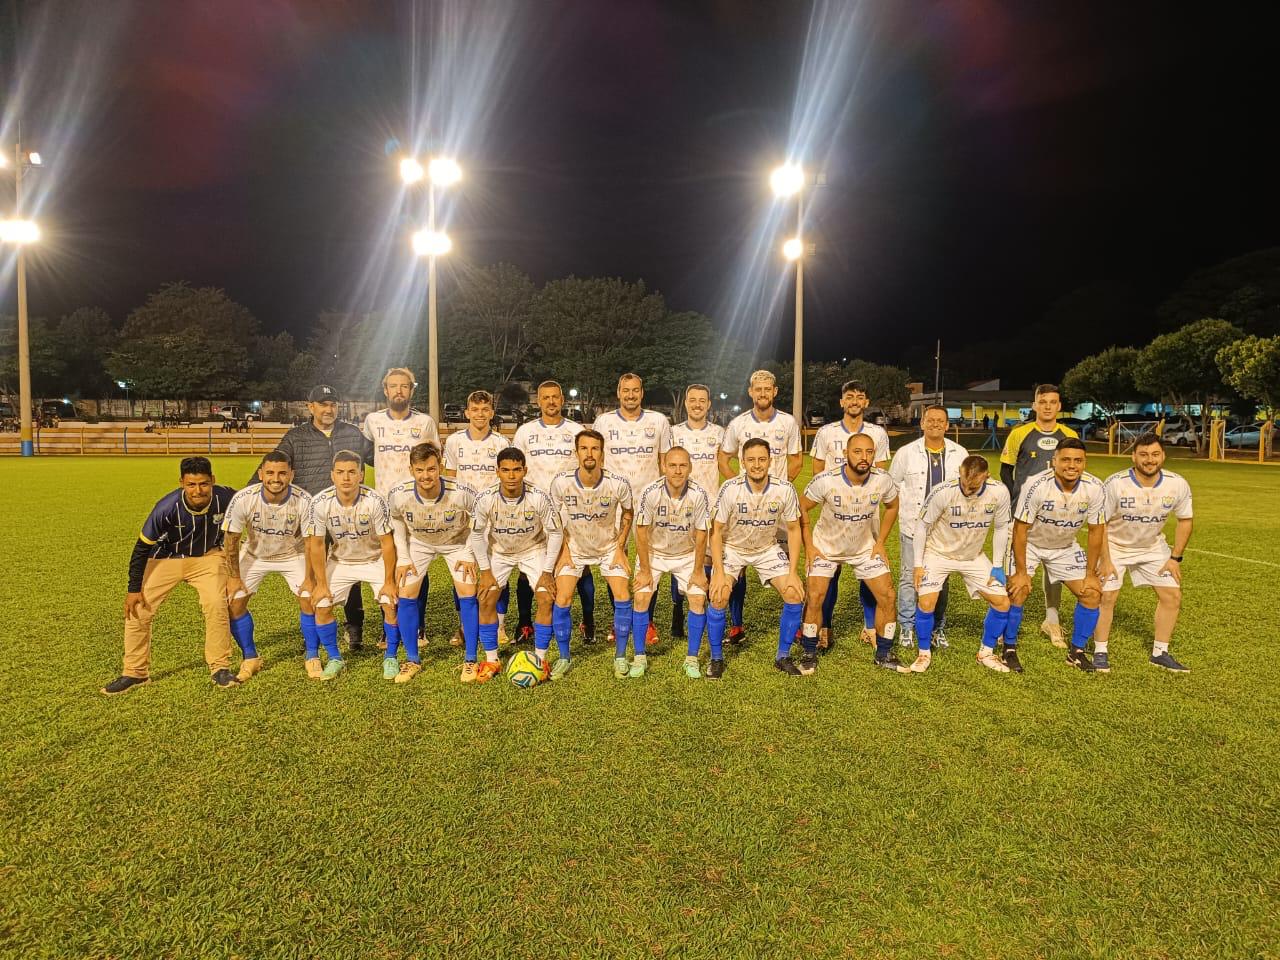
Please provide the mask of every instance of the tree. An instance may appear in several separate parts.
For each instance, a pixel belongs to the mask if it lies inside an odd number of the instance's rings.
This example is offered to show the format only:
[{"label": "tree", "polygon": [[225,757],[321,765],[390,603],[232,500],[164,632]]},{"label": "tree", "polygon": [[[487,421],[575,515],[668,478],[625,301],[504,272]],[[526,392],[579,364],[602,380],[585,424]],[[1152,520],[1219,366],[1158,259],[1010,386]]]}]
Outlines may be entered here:
[{"label": "tree", "polygon": [[202,331],[207,338],[227,340],[247,350],[258,332],[258,322],[247,308],[229,298],[223,290],[211,287],[193,288],[182,282],[167,283],[149,296],[143,305],[133,310],[126,319],[120,332],[121,339],[136,340],[157,335],[182,334],[194,330]]},{"label": "tree", "polygon": [[195,399],[222,399],[234,397],[241,392],[247,367],[245,351],[241,345],[210,336],[201,330],[190,330],[184,333],[164,333],[143,337],[123,338],[107,360],[106,368],[113,378],[131,381],[133,390],[144,397],[174,398],[188,402]]},{"label": "tree", "polygon": [[865,385],[872,405],[887,411],[895,407],[906,407],[910,401],[911,393],[907,386],[909,375],[906,370],[896,366],[881,364],[855,359],[848,364],[844,371],[844,380],[861,380]]},{"label": "tree", "polygon": [[292,399],[306,394],[292,395],[288,388],[290,368],[298,353],[294,339],[289,333],[283,332],[273,337],[255,336],[249,359],[248,378],[244,388],[245,392],[256,399],[275,400]]},{"label": "tree", "polygon": [[1083,359],[1064,374],[1061,385],[1065,395],[1073,401],[1087,400],[1111,419],[1122,409],[1125,403],[1139,399],[1140,393],[1134,381],[1134,372],[1140,353],[1137,348],[1112,346],[1101,352]]},{"label": "tree", "polygon": [[[67,366],[56,331],[44,318],[35,317],[28,320],[29,352],[29,365],[33,399],[55,395],[61,396]],[[15,399],[19,392],[17,317],[5,316],[0,319],[0,393]]]},{"label": "tree", "polygon": [[646,396],[655,399],[664,393],[670,396],[675,420],[683,419],[683,397],[688,384],[704,381],[708,374],[707,361],[711,354],[715,338],[710,318],[695,312],[666,313],[656,328],[644,331],[645,343],[637,348],[631,368],[645,379]]},{"label": "tree", "polygon": [[105,360],[115,346],[118,336],[110,317],[103,309],[96,307],[81,307],[62,317],[57,326],[56,335],[59,350],[66,364],[66,372],[61,393],[68,396],[101,397],[110,393],[114,386],[104,367]]},{"label": "tree", "polygon": [[1173,328],[1210,316],[1226,319],[1247,333],[1262,336],[1280,334],[1280,246],[1252,252],[1195,272],[1158,308],[1158,314],[1168,327]]},{"label": "tree", "polygon": [[494,372],[479,382],[489,384],[495,395],[514,378],[530,358],[535,345],[532,333],[533,306],[537,290],[533,281],[524,273],[510,264],[499,264],[474,270],[463,275],[449,304],[449,326],[452,331],[464,332],[482,348],[481,355],[491,363]]},{"label": "tree", "polygon": [[1139,389],[1165,400],[1182,413],[1189,426],[1195,424],[1188,407],[1194,404],[1200,405],[1200,428],[1197,434],[1197,452],[1205,451],[1211,404],[1229,397],[1230,391],[1214,358],[1222,348],[1242,337],[1241,332],[1227,321],[1215,318],[1206,318],[1185,326],[1174,332],[1158,336],[1140,352],[1134,370],[1134,382]]},{"label": "tree", "polygon": [[[1216,354],[1216,361],[1225,382],[1242,396],[1262,405],[1269,425],[1274,421],[1277,405],[1280,401],[1280,336],[1265,338],[1250,336],[1224,345]],[[1268,434],[1268,446],[1272,446],[1273,438]]]}]

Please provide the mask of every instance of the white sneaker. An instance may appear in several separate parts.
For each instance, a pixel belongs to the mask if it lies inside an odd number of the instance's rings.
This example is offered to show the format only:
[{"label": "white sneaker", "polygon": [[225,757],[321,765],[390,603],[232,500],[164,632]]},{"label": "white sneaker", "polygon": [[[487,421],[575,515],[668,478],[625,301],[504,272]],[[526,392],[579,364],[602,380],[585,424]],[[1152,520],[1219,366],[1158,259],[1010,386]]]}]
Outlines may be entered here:
[{"label": "white sneaker", "polygon": [[927,652],[921,651],[913,663],[909,667],[909,672],[920,673],[925,672],[929,667],[931,663],[931,653]]},{"label": "white sneaker", "polygon": [[907,648],[915,646],[915,640],[913,628],[909,626],[903,627],[899,626],[898,642],[901,647]]},{"label": "white sneaker", "polygon": [[978,663],[996,672],[1006,673],[1011,672],[1009,668],[999,657],[994,651],[984,654],[981,647],[976,658]]},{"label": "white sneaker", "polygon": [[866,628],[865,625],[860,634],[860,638],[861,642],[867,645],[874,645],[876,641],[876,633],[874,628]]},{"label": "white sneaker", "polygon": [[949,648],[949,642],[946,636],[945,631],[941,626],[934,630],[932,641],[934,646],[944,649]]},{"label": "white sneaker", "polygon": [[1066,648],[1067,646],[1060,623],[1053,623],[1046,620],[1041,623],[1041,632],[1048,636],[1053,646],[1060,648]]}]

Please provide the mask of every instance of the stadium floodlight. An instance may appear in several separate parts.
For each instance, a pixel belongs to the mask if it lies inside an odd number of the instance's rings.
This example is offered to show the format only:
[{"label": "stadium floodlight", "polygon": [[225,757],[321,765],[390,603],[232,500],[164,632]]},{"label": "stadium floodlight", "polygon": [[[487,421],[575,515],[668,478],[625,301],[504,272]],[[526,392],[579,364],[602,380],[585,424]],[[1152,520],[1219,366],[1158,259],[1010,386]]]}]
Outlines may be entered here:
[{"label": "stadium floodlight", "polygon": [[438,257],[448,254],[452,248],[452,243],[446,232],[427,229],[423,229],[414,233],[412,237],[412,247],[418,256]]},{"label": "stadium floodlight", "polygon": [[452,186],[462,179],[462,170],[458,163],[451,158],[443,157],[433,157],[428,164],[427,171],[433,185],[445,187]]},{"label": "stadium floodlight", "polygon": [[719,395],[719,399],[722,401],[727,400],[727,394],[724,392],[720,392]]},{"label": "stadium floodlight", "polygon": [[42,166],[42,158],[39,152],[31,151],[27,157],[28,163],[33,166]]},{"label": "stadium floodlight", "polygon": [[400,175],[403,183],[407,185],[411,185],[422,180],[425,174],[424,168],[417,160],[411,157],[406,157],[400,160],[399,169]]},{"label": "stadium floodlight", "polygon": [[579,394],[579,392],[576,387],[571,387],[569,390],[569,397],[572,399],[576,399]]},{"label": "stadium floodlight", "polygon": [[25,245],[38,242],[40,238],[40,229],[34,221],[20,219],[6,219],[0,222],[0,242],[17,245]]},{"label": "stadium floodlight", "polygon": [[804,253],[804,244],[802,238],[798,237],[793,237],[786,240],[782,247],[783,256],[789,261],[795,261],[800,259]]},{"label": "stadium floodlight", "polygon": [[792,196],[800,192],[804,188],[806,180],[804,170],[798,163],[786,163],[775,168],[770,175],[770,184],[775,196],[782,198]]}]

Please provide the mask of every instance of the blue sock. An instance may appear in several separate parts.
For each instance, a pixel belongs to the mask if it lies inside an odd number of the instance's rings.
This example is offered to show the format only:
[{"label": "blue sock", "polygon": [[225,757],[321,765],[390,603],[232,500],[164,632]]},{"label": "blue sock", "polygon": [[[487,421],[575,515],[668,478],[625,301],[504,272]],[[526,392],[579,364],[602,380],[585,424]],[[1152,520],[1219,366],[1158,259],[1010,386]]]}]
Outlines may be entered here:
[{"label": "blue sock", "polygon": [[478,641],[486,650],[497,649],[498,645],[498,623],[495,621],[491,623],[479,622],[477,627]]},{"label": "blue sock", "polygon": [[474,597],[461,597],[459,601],[459,612],[465,647],[465,658],[467,662],[473,662],[477,660],[479,635],[478,622],[478,600]]},{"label": "blue sock", "polygon": [[232,634],[242,652],[243,658],[249,659],[258,657],[253,637],[254,631],[254,623],[251,615],[247,610],[244,615],[229,622]]},{"label": "blue sock", "polygon": [[318,657],[319,645],[319,636],[314,614],[300,612],[299,618],[300,626],[304,641],[305,658],[312,659]]},{"label": "blue sock", "polygon": [[579,579],[577,590],[581,606],[583,622],[589,631],[594,629],[595,583],[594,578],[588,573]]},{"label": "blue sock", "polygon": [[729,619],[735,627],[741,627],[743,623],[744,612],[747,587],[745,574],[741,574],[735,582],[728,601],[728,609]]},{"label": "blue sock", "polygon": [[875,655],[878,660],[884,660],[892,653],[893,645],[893,641],[877,633],[875,643],[876,654]]},{"label": "blue sock", "polygon": [[816,633],[812,636],[807,635],[802,629],[802,634],[801,641],[802,647],[806,656],[816,656],[818,639]]},{"label": "blue sock", "polygon": [[509,583],[503,585],[503,588],[496,604],[496,612],[504,617],[508,611],[510,595]]},{"label": "blue sock", "polygon": [[702,638],[707,622],[707,614],[690,611],[687,618],[687,655],[694,657],[699,655]]},{"label": "blue sock", "polygon": [[[398,623],[406,626],[398,630],[399,638],[403,645],[409,662],[420,663],[417,631],[409,626],[418,623],[418,598],[412,598],[400,597],[397,602],[397,615]],[[393,656],[389,646],[387,656]]]},{"label": "blue sock", "polygon": [[[627,650],[627,644],[630,637],[633,612],[633,606],[631,601],[616,601],[614,607],[615,657],[625,657]],[[636,653],[643,653],[643,635],[638,635],[636,639]]]},{"label": "blue sock", "polygon": [[1017,647],[1018,635],[1023,618],[1024,611],[1023,606],[1011,605],[1008,611],[1006,626],[1004,632],[1004,642],[1006,647]]},{"label": "blue sock", "polygon": [[337,639],[338,628],[336,619],[326,624],[317,624],[316,628],[320,643],[323,647],[331,660],[341,660],[342,656],[338,646]]},{"label": "blue sock", "polygon": [[726,610],[709,606],[707,612],[707,632],[711,660],[719,660],[723,659],[722,645],[726,627]]},{"label": "blue sock", "polygon": [[572,627],[571,606],[562,607],[557,604],[553,606],[551,628],[554,634],[558,649],[562,657],[568,657]]},{"label": "blue sock", "polygon": [[917,607],[915,618],[916,633],[919,650],[923,652],[930,652],[935,619],[935,615],[932,611],[927,613]]},{"label": "blue sock", "polygon": [[778,653],[778,659],[784,658],[788,655],[803,618],[803,604],[784,603],[780,618]]},{"label": "blue sock", "polygon": [[1087,608],[1078,603],[1073,616],[1073,626],[1071,642],[1072,646],[1077,649],[1082,649],[1086,646],[1096,627],[1100,614],[1099,608]]},{"label": "blue sock", "polygon": [[633,637],[636,655],[643,655],[645,651],[645,638],[650,621],[650,614],[648,609],[640,611],[633,608],[630,628]]},{"label": "blue sock", "polygon": [[1000,612],[993,608],[989,608],[984,621],[983,637],[981,642],[982,647],[993,649],[1007,628],[1009,617],[1009,611]]},{"label": "blue sock", "polygon": [[859,595],[864,615],[864,626],[868,629],[875,629],[876,600],[874,595],[865,582],[860,582]]},{"label": "blue sock", "polygon": [[[540,657],[546,657],[552,639],[553,629],[551,624],[541,624],[536,622],[533,624],[535,653]],[[493,627],[494,631],[493,635],[496,644],[496,623]]]},{"label": "blue sock", "polygon": [[[401,640],[401,633],[398,624],[388,622],[384,619],[383,625],[386,638],[387,646],[383,657],[397,659]],[[411,632],[415,632],[411,628]]]},{"label": "blue sock", "polygon": [[839,567],[829,582],[828,589],[822,605],[822,613],[821,626],[829,628],[832,623],[832,619],[839,595]]}]

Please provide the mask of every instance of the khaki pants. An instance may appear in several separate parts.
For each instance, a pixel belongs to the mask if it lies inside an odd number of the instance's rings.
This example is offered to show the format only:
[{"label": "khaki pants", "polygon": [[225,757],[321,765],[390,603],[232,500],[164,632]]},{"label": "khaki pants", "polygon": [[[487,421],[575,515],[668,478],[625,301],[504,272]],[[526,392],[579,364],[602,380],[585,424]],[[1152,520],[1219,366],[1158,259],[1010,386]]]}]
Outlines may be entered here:
[{"label": "khaki pants", "polygon": [[230,666],[232,641],[225,588],[226,582],[223,551],[219,549],[197,558],[150,559],[146,565],[141,592],[147,608],[138,610],[136,617],[125,619],[123,675],[145,678],[149,676],[152,635],[152,621],[159,607],[175,587],[182,582],[190,584],[198,593],[205,623],[205,640],[204,655],[211,673]]}]

